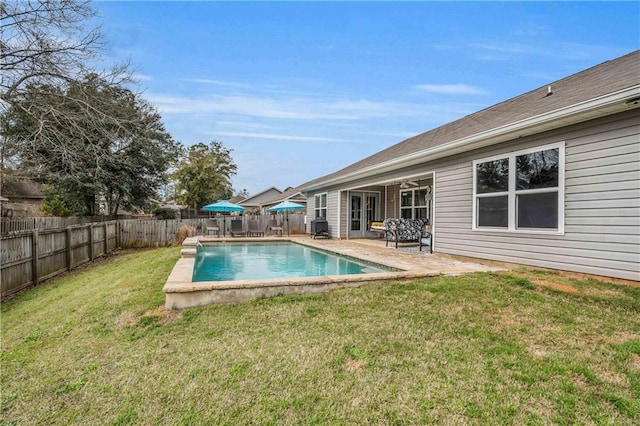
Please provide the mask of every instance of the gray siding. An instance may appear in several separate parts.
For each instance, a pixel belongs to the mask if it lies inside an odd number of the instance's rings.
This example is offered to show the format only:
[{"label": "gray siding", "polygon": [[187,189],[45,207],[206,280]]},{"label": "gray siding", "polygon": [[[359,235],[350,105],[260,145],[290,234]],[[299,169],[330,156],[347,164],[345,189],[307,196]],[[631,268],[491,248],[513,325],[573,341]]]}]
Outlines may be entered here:
[{"label": "gray siding", "polygon": [[329,191],[327,197],[327,217],[329,232],[332,238],[339,238],[339,225],[338,214],[339,191]]},{"label": "gray siding", "polygon": [[307,197],[307,217],[306,232],[311,233],[311,222],[315,217],[315,195],[327,192],[327,220],[330,234],[332,238],[339,238],[338,231],[338,191],[317,191],[319,192],[309,193]]},{"label": "gray siding", "polygon": [[311,230],[311,222],[315,217],[315,198],[313,194],[311,194],[311,195],[307,197],[307,207],[306,212],[307,220],[305,226],[305,232],[310,234]]},{"label": "gray siding", "polygon": [[[480,150],[433,166],[436,170],[435,217],[434,227],[436,252],[484,258],[550,268],[636,280],[640,280],[640,130],[638,111],[632,111],[567,129],[516,142],[504,143],[490,149]],[[528,234],[480,231],[472,231],[472,161],[479,158],[561,141],[566,142],[565,175],[565,235]]]}]

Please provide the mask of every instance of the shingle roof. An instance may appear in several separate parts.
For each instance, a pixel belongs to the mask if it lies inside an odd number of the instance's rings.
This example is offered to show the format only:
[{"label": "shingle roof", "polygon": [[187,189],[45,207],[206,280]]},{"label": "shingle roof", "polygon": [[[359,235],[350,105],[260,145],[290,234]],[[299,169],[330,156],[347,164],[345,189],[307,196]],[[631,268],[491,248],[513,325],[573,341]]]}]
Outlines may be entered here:
[{"label": "shingle roof", "polygon": [[7,179],[4,184],[3,195],[10,198],[40,199],[44,198],[42,185],[33,181],[25,179],[19,180]]},{"label": "shingle roof", "polygon": [[[619,58],[611,60],[516,97],[487,108],[442,126],[405,140],[331,174],[321,177],[300,185],[300,189],[320,184],[324,181],[332,180],[387,161],[493,129],[573,105],[640,84],[640,49]],[[547,95],[549,85],[553,94]]]}]

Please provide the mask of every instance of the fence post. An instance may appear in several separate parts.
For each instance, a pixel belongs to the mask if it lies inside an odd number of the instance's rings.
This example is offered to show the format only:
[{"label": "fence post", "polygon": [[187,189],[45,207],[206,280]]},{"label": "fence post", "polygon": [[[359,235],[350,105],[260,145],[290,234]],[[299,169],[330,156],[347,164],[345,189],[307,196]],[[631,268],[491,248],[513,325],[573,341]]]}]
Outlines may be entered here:
[{"label": "fence post", "polygon": [[32,281],[35,286],[38,282],[38,231],[36,228],[32,233]]},{"label": "fence post", "polygon": [[104,248],[104,255],[106,256],[108,253],[108,243],[107,226],[106,222],[103,222],[103,226]]},{"label": "fence post", "polygon": [[116,217],[115,230],[115,238],[116,242],[115,243],[116,248],[119,248],[121,243],[120,230],[120,222]]},{"label": "fence post", "polygon": [[91,223],[88,227],[89,231],[89,260],[93,261],[94,257],[93,238],[93,226]]},{"label": "fence post", "polygon": [[72,263],[71,256],[72,252],[71,241],[71,232],[72,232],[70,227],[67,227],[66,230],[65,240],[66,256],[66,267],[68,271],[70,271],[72,267]]}]

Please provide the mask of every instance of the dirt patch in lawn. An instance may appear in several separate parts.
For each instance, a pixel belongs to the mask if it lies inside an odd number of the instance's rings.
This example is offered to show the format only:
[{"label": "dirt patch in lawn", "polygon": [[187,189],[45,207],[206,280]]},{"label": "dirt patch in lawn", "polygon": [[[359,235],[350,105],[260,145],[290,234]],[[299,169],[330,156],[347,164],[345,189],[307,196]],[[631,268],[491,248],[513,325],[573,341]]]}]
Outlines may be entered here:
[{"label": "dirt patch in lawn", "polygon": [[554,271],[559,273],[559,275],[570,278],[573,278],[581,280],[596,280],[600,281],[614,284],[623,285],[636,288],[640,288],[640,281],[635,281],[616,278],[596,275],[577,273],[578,272],[560,271]]},{"label": "dirt patch in lawn", "polygon": [[632,357],[631,362],[631,369],[636,372],[640,372],[640,355],[635,355],[635,353]]},{"label": "dirt patch in lawn", "polygon": [[553,289],[554,290],[570,294],[578,294],[579,290],[574,287],[569,285],[552,282],[547,280],[537,279],[533,279],[532,282],[536,285]]},{"label": "dirt patch in lawn", "polygon": [[116,320],[115,328],[119,331],[123,330],[126,326],[134,326],[140,322],[144,317],[159,317],[160,319],[159,324],[164,325],[180,319],[182,316],[182,312],[178,310],[173,310],[169,311],[165,309],[164,304],[154,309],[149,310],[138,316],[131,312],[122,312]]},{"label": "dirt patch in lawn", "polygon": [[161,318],[160,323],[163,325],[178,320],[182,317],[182,312],[178,310],[166,310],[165,305],[160,305],[160,306],[152,310],[147,311],[140,316],[138,320],[145,317],[156,316]]}]

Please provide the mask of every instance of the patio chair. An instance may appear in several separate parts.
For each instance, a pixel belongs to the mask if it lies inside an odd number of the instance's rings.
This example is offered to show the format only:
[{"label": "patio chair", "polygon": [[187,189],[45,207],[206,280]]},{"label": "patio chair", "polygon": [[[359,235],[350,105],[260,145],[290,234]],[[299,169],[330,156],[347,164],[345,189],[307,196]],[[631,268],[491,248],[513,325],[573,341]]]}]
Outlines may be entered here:
[{"label": "patio chair", "polygon": [[213,235],[219,236],[219,233],[220,229],[216,221],[212,220],[213,219],[209,219],[205,221],[206,235],[215,234]]},{"label": "patio chair", "polygon": [[283,227],[278,225],[276,220],[274,219],[270,219],[268,223],[267,230],[268,233],[274,234],[274,233],[278,235],[278,236],[282,236]]},{"label": "patio chair", "polygon": [[234,237],[239,236],[246,236],[246,231],[244,231],[243,225],[243,221],[239,219],[235,220],[231,220],[231,227],[230,231],[232,236]]},{"label": "patio chair", "polygon": [[264,231],[260,229],[259,222],[257,219],[253,219],[248,221],[248,233],[247,231],[248,236],[264,236]]}]

